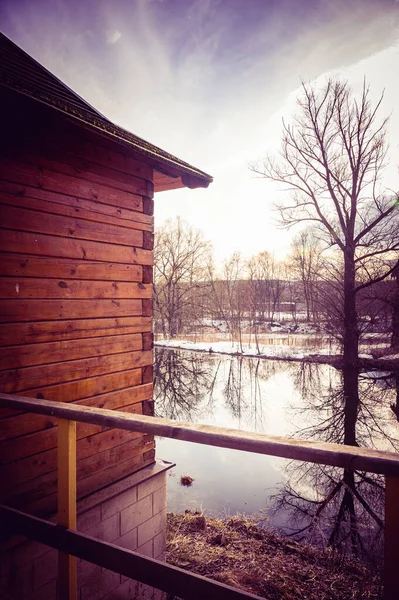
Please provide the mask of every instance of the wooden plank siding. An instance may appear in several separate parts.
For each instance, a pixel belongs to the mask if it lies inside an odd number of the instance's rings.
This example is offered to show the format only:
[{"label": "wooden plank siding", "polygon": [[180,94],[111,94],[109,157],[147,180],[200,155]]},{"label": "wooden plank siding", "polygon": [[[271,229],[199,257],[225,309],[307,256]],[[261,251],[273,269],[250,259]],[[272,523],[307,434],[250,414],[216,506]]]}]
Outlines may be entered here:
[{"label": "wooden plank siding", "polygon": [[[21,99],[21,117],[18,123],[6,124],[1,146],[0,165],[0,392],[103,408],[116,409],[135,414],[152,414],[152,332],[153,198],[153,168],[131,151],[66,121],[43,106],[30,107]],[[21,508],[29,507],[43,515],[56,507],[57,432],[55,418],[26,414],[4,409],[0,411],[0,501]],[[77,424],[78,497],[82,497],[153,462],[155,454],[153,436],[115,430],[91,424]]]}]

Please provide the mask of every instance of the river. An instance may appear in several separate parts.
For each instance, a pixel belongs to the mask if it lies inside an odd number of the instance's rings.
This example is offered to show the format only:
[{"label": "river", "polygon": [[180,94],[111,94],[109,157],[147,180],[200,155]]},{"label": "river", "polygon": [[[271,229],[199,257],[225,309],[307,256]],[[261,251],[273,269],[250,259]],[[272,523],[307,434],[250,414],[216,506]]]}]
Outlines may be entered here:
[{"label": "river", "polygon": [[[269,360],[212,354],[203,354],[162,347],[156,349],[155,372],[155,403],[157,416],[263,433],[342,443],[344,432],[348,427],[347,406],[343,393],[342,373],[329,365]],[[350,523],[354,511],[360,529],[373,530],[373,535],[380,530],[383,517],[383,481],[375,475],[365,482],[363,474],[356,475],[349,504],[358,494],[359,506],[349,506],[345,491],[349,485],[342,470],[291,462],[283,459],[183,442],[160,437],[157,442],[157,456],[177,464],[170,472],[168,482],[168,510],[175,512],[199,509],[210,515],[219,516],[239,513],[256,514],[273,526],[295,534],[302,530],[315,536],[315,515],[318,521],[316,537],[335,535],[334,527],[343,535],[346,519]],[[352,424],[358,445],[392,450],[398,447],[399,430],[397,416],[398,376],[393,373],[360,373],[358,384],[360,402],[356,414],[356,422]],[[191,487],[182,486],[179,479],[183,474],[195,478]],[[321,514],[325,521],[321,526]],[[364,530],[359,535],[364,538]]]}]

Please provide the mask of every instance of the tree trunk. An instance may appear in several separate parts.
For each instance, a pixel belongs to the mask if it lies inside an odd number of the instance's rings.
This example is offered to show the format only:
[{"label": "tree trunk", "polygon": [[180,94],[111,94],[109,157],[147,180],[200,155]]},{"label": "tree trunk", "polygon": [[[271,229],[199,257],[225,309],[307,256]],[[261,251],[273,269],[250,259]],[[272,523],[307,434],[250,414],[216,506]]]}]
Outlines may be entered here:
[{"label": "tree trunk", "polygon": [[344,444],[349,445],[357,445],[356,438],[356,423],[359,403],[358,386],[358,347],[359,339],[357,319],[355,287],[355,273],[354,252],[350,249],[345,253],[344,274],[344,323],[343,346],[343,386],[345,407]]},{"label": "tree trunk", "polygon": [[[399,351],[399,274],[395,272],[396,283],[396,287],[395,294],[392,305],[392,326],[391,349]],[[396,268],[399,269],[399,267]]]},{"label": "tree trunk", "polygon": [[344,437],[343,444],[348,445],[357,446],[356,435],[356,424],[357,420],[359,403],[358,380],[359,374],[357,368],[351,365],[343,367],[343,383],[344,405]]},{"label": "tree trunk", "polygon": [[359,339],[356,304],[355,283],[355,270],[354,253],[352,249],[345,251],[344,260],[344,323],[343,346],[343,359],[344,367],[351,367],[357,369],[358,365],[358,349]]}]

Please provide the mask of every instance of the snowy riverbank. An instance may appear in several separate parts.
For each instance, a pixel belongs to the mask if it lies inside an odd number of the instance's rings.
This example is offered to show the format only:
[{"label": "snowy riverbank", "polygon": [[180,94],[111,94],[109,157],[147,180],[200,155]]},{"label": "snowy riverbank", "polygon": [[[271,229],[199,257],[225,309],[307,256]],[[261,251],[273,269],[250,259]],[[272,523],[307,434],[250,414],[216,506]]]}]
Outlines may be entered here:
[{"label": "snowy riverbank", "polygon": [[[340,353],[333,348],[318,349],[316,352],[314,348],[306,349],[288,345],[278,345],[274,346],[270,345],[260,344],[258,349],[254,344],[233,342],[224,341],[204,342],[197,342],[175,339],[155,341],[155,345],[199,352],[214,353],[266,359],[300,361],[311,360],[317,362],[335,363],[340,360]],[[368,354],[363,356],[365,357],[372,358]]]},{"label": "snowy riverbank", "polygon": [[[297,348],[291,345],[269,345],[259,344],[259,352],[254,344],[223,341],[203,342],[197,342],[178,339],[159,340],[155,342],[155,346],[172,348],[212,354],[213,353],[264,359],[306,362],[313,362],[329,364],[339,367],[342,359],[342,356],[338,349],[333,347],[323,348]],[[392,369],[399,369],[399,355],[396,354],[375,358],[370,354],[358,354],[361,361],[361,366],[379,369],[383,368]]]}]

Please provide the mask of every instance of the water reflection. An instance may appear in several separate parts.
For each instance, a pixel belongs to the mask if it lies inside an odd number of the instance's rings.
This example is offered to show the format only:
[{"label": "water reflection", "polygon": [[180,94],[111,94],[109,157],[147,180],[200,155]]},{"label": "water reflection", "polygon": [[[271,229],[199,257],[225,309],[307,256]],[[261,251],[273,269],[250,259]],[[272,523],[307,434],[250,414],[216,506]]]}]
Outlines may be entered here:
[{"label": "water reflection", "polygon": [[203,414],[212,411],[213,397],[213,388],[217,377],[218,367],[214,369],[211,361],[207,360],[201,355],[187,354],[183,356],[177,350],[170,350],[161,347],[155,351],[155,367],[154,396],[157,414],[169,419],[194,421]]},{"label": "water reflection", "polygon": [[[194,353],[159,347],[156,352],[156,378],[155,393],[157,414],[177,419],[282,435],[293,435],[310,439],[399,451],[398,427],[398,373],[359,373],[355,370],[340,372],[328,365],[288,362]],[[169,483],[169,510],[180,511],[201,506],[209,512],[218,514],[239,512],[252,513],[263,509],[271,523],[291,534],[360,554],[379,548],[383,527],[384,481],[379,476],[316,465],[311,465],[240,452],[163,439],[158,442],[158,456],[178,463]],[[179,476],[186,473],[196,478],[193,487],[187,490],[179,485]]]},{"label": "water reflection", "polygon": [[[381,556],[384,512],[384,478],[374,474],[344,470],[325,466],[292,464],[287,468],[288,480],[274,498],[274,513],[284,512],[291,515],[285,531],[297,535],[306,535],[314,541],[375,560]],[[313,377],[308,383],[300,380],[299,384],[307,405],[301,412],[299,421],[304,420],[305,413],[313,414],[313,425],[298,428],[297,436],[336,443],[399,451],[398,425],[391,416],[394,411],[396,417],[398,374],[370,373],[359,373],[354,369],[340,371],[338,384],[324,393],[314,385]]]}]

